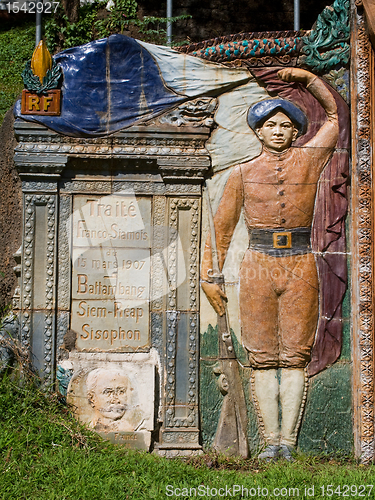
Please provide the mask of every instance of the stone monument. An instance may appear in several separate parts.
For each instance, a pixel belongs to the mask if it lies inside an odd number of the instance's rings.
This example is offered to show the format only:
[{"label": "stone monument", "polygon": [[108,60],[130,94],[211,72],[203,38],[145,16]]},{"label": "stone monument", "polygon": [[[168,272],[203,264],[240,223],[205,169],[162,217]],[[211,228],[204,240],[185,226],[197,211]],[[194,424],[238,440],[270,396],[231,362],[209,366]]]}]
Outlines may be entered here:
[{"label": "stone monument", "polygon": [[[338,0],[323,12],[312,32],[243,33],[173,50],[117,35],[57,54],[40,77],[45,89],[27,89],[28,97],[59,90],[61,114],[33,113],[18,104],[15,108],[17,145],[14,158],[23,184],[23,243],[19,255],[19,285],[14,301],[21,341],[31,354],[33,366],[45,380],[55,384],[79,417],[105,438],[128,447],[147,449],[166,457],[195,455],[210,447],[231,455],[259,454],[261,459],[291,458],[295,448],[312,452],[352,451],[352,360],[349,335],[351,324],[347,261],[353,255],[345,237],[356,219],[347,218],[350,146],[349,137],[349,1]],[[279,339],[290,320],[301,334],[291,348],[287,341],[273,345],[269,340],[271,329]],[[293,278],[296,288],[282,307],[286,286]],[[254,277],[255,262],[266,274]],[[296,395],[293,409],[286,394]],[[293,156],[294,173],[288,171],[290,160]],[[364,438],[356,437],[355,450]],[[260,290],[272,279],[267,292]],[[273,420],[268,419],[271,404]]]}]

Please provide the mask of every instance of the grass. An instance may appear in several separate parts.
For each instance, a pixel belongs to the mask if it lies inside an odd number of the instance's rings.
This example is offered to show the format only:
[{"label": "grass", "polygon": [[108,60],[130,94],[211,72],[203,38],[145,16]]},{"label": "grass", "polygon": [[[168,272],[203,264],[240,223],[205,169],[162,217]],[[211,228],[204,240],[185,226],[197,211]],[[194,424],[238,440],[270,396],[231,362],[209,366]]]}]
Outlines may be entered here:
[{"label": "grass", "polygon": [[23,83],[21,75],[25,62],[31,58],[35,45],[35,22],[31,22],[6,30],[0,30],[0,126],[8,109],[13,105],[23,88]]},{"label": "grass", "polygon": [[[2,418],[0,437],[0,498],[16,500],[26,499],[45,500],[104,500],[188,498],[246,498],[246,489],[242,497],[242,488],[248,488],[248,498],[341,498],[344,492],[351,498],[362,498],[358,495],[362,490],[366,498],[375,498],[375,490],[368,496],[369,489],[366,485],[375,483],[375,467],[358,465],[348,458],[337,458],[298,456],[294,463],[279,462],[274,464],[263,464],[254,459],[230,459],[210,453],[187,461],[163,459],[147,453],[128,450],[105,442],[75,421],[66,407],[60,404],[58,397],[52,393],[44,393],[31,382],[20,384],[6,376],[0,383],[0,414]],[[337,494],[327,495],[327,485],[332,485]],[[314,487],[314,495],[306,496],[305,489]],[[344,485],[352,486],[352,490],[344,490]],[[326,487],[323,495],[321,486]]]}]

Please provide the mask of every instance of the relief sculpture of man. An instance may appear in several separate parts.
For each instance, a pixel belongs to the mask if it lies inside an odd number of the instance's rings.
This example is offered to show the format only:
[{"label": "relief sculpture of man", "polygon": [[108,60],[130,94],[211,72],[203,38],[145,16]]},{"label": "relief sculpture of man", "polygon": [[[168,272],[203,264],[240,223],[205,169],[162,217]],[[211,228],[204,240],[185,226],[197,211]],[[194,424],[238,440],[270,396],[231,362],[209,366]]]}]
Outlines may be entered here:
[{"label": "relief sculpture of man", "polygon": [[[306,367],[310,360],[319,314],[319,285],[315,257],[312,252],[310,238],[318,181],[337,143],[339,128],[335,99],[322,81],[307,71],[294,68],[280,70],[277,77],[286,82],[300,82],[314,96],[324,109],[327,119],[315,135],[302,147],[293,147],[292,142],[307,131],[307,119],[303,112],[289,100],[275,98],[258,102],[249,109],[248,122],[263,146],[261,154],[253,160],[236,166],[228,179],[215,219],[216,241],[220,270],[224,264],[231,240],[242,210],[249,235],[249,246],[242,262],[240,273],[240,315],[243,345],[248,352],[250,363],[253,369],[252,389],[266,446],[259,459],[290,458],[296,443],[306,387]],[[210,303],[218,314],[223,315],[226,297],[218,285],[210,280],[212,265],[210,238],[207,240],[202,263],[202,287]],[[281,422],[279,422],[279,403],[281,407]]]},{"label": "relief sculpture of man", "polygon": [[126,431],[132,431],[134,430],[125,416],[130,406],[131,393],[132,389],[129,378],[122,371],[113,369],[107,370],[98,368],[91,371],[88,375],[86,384],[87,384],[88,401],[94,412],[91,422],[91,426],[97,430]]}]

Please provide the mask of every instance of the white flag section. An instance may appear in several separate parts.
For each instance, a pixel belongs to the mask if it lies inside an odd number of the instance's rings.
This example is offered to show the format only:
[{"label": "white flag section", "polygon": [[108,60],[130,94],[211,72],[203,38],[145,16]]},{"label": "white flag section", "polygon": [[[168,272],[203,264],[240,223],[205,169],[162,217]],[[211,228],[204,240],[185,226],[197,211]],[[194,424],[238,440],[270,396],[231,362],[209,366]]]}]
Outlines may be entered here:
[{"label": "white flag section", "polygon": [[252,77],[247,68],[229,68],[223,65],[206,61],[192,56],[183,54],[171,48],[151,44],[137,40],[153,57],[159,68],[166,85],[178,93],[184,95],[191,97],[198,97],[206,95],[214,96],[225,91],[234,86],[240,85],[249,81]]},{"label": "white flag section", "polygon": [[210,154],[214,172],[225,169],[231,166],[248,161],[260,154],[262,148],[260,142],[247,123],[247,116],[249,107],[259,101],[270,97],[264,88],[260,87],[256,81],[253,79],[246,84],[236,88],[218,97],[218,105],[214,119],[218,126],[212,133],[210,139],[206,142],[206,147]]},{"label": "white flag section", "polygon": [[208,95],[213,96],[218,96],[218,106],[216,110],[214,119],[218,126],[213,132],[205,147],[210,153],[214,171],[218,171],[251,159],[260,154],[261,144],[247,124],[247,114],[249,107],[258,101],[270,97],[264,88],[259,86],[255,79],[246,68],[232,68],[219,64],[203,60],[193,56],[182,54],[168,47],[160,46],[138,41],[153,57],[159,68],[161,75],[167,86],[176,92],[194,98]]}]

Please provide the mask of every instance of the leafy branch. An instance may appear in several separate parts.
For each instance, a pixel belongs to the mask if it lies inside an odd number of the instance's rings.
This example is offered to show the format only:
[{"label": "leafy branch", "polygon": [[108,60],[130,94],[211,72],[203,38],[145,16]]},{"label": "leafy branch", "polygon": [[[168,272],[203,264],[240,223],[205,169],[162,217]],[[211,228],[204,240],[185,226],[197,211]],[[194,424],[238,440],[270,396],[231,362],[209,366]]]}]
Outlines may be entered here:
[{"label": "leafy branch", "polygon": [[144,16],[143,20],[136,23],[139,28],[139,32],[144,35],[148,36],[148,41],[153,41],[163,43],[167,42],[167,27],[168,23],[174,23],[181,20],[189,19],[193,16],[190,15],[182,15],[178,16],[170,17],[169,18],[149,16]]},{"label": "leafy branch", "polygon": [[24,69],[22,73],[22,77],[24,82],[25,87],[31,92],[35,92],[38,94],[42,94],[47,95],[47,91],[54,89],[58,87],[59,81],[62,76],[62,70],[61,66],[57,64],[55,60],[53,60],[51,71],[50,69],[48,69],[42,83],[41,84],[39,77],[34,75],[31,66],[31,59],[26,64]]}]

